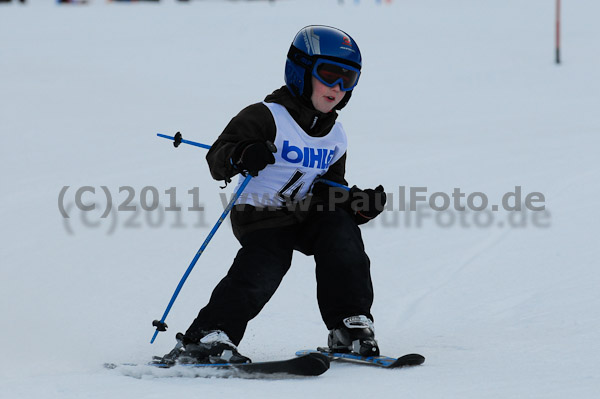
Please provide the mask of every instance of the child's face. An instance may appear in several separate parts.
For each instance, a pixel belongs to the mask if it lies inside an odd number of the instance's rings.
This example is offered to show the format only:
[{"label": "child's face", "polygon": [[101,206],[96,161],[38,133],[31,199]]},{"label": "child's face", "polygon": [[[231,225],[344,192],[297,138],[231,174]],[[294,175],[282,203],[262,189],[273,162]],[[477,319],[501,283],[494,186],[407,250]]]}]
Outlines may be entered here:
[{"label": "child's face", "polygon": [[321,112],[326,113],[330,112],[345,96],[346,92],[341,91],[339,84],[333,87],[326,86],[313,76],[312,77],[312,86],[313,90],[311,100],[314,108]]}]

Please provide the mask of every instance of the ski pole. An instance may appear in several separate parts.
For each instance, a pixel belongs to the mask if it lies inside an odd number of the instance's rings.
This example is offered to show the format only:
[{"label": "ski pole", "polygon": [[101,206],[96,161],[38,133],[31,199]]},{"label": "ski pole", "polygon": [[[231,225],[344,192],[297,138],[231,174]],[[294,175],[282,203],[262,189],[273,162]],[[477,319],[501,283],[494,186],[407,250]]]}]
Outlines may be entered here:
[{"label": "ski pole", "polygon": [[319,178],[315,181],[317,182],[321,182],[325,184],[330,186],[335,187],[341,188],[347,191],[350,191],[350,188],[348,186],[325,179],[321,178]]},{"label": "ski pole", "polygon": [[216,223],[199,249],[185,272],[178,285],[161,319],[162,320],[154,320],[152,324],[156,329],[150,343],[152,344],[156,338],[159,331],[166,331],[168,326],[165,324],[165,320],[171,309],[185,282],[193,269],[199,258],[206,248],[208,244],[224,220],[247,185],[252,177],[249,173],[232,198]]},{"label": "ski pole", "polygon": [[556,0],[555,31],[555,60],[556,64],[560,64],[560,23],[561,9],[560,0]]},{"label": "ski pole", "polygon": [[[150,342],[152,344],[160,331],[166,331],[168,326],[165,322],[166,318],[170,311],[183,286],[191,272],[195,266],[199,258],[206,248],[214,235],[231,210],[253,176],[249,172],[238,189],[234,194],[227,206],[201,246],[194,257],[181,279],[160,321],[155,319],[152,324],[156,329]],[[174,140],[174,146],[176,147],[183,142],[187,144],[195,145],[206,148],[210,148],[211,147],[199,143],[183,140],[181,134],[178,132],[175,137],[171,137],[159,134],[159,136]],[[277,151],[276,147],[270,142],[266,142],[268,148],[273,152]]]},{"label": "ski pole", "polygon": [[177,147],[182,143],[191,145],[207,149],[210,149],[211,147],[212,146],[192,141],[182,139],[182,136],[180,132],[177,132],[174,137],[165,135],[163,134],[157,133],[157,136],[162,138],[169,139],[174,141],[173,143],[174,147]]},{"label": "ski pole", "polygon": [[[157,132],[157,136],[168,139],[173,140],[173,144],[176,148],[182,143],[191,145],[207,149],[211,149],[211,146],[204,144],[188,140],[183,139],[181,133],[177,132],[174,136],[170,136],[158,133]],[[348,191],[351,189],[349,187],[339,183],[334,182],[330,180],[320,178],[316,180],[333,187],[338,187]]]}]

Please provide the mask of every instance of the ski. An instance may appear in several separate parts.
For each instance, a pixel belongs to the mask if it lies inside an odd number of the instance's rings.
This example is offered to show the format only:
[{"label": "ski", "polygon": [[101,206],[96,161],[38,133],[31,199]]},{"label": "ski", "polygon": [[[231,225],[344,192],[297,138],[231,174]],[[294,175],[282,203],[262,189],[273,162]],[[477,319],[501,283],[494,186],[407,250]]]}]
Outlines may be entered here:
[{"label": "ski", "polygon": [[[112,369],[122,368],[131,370],[137,368],[143,373],[143,369],[170,369],[179,371],[181,375],[186,375],[196,377],[223,377],[227,378],[231,377],[244,378],[266,378],[316,376],[321,375],[329,369],[329,358],[325,355],[318,352],[313,352],[297,357],[285,360],[271,361],[252,363],[219,363],[215,364],[209,363],[175,364],[171,364],[156,362],[152,362],[145,364],[124,363],[120,364],[110,363],[103,364],[105,368]],[[192,373],[186,372],[186,370],[192,370]]]},{"label": "ski", "polygon": [[327,348],[318,347],[317,350],[301,350],[296,352],[296,356],[305,356],[311,354],[323,354],[333,361],[340,361],[386,368],[400,368],[420,365],[424,363],[425,357],[419,354],[409,354],[396,358],[384,356],[376,356],[366,357],[351,353],[342,353],[332,352]]}]

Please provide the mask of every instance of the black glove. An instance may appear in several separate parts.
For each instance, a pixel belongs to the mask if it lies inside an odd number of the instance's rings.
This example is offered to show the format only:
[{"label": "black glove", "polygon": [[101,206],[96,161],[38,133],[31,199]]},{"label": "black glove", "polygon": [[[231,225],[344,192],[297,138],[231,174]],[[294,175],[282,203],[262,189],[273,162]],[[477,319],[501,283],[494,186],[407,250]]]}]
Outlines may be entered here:
[{"label": "black glove", "polygon": [[382,185],[380,185],[373,189],[360,190],[357,186],[353,186],[350,190],[350,207],[356,213],[357,222],[361,223],[365,223],[379,215],[384,209],[386,201],[386,194]]},{"label": "black glove", "polygon": [[270,149],[266,142],[255,142],[243,147],[239,153],[238,161],[235,164],[237,169],[241,171],[246,171],[251,175],[255,177],[257,176],[259,171],[263,170],[267,165],[276,163],[272,150],[274,147]]}]

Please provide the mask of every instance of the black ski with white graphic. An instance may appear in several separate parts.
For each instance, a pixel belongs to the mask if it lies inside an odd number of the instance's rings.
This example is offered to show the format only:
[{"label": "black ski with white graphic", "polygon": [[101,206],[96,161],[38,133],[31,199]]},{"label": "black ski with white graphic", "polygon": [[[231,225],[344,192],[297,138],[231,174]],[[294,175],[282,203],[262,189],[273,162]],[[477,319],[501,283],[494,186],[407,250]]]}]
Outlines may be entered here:
[{"label": "black ski with white graphic", "polygon": [[422,365],[425,361],[425,357],[419,354],[409,354],[396,358],[384,356],[376,356],[366,357],[351,353],[343,353],[333,352],[326,348],[319,347],[317,350],[303,350],[296,352],[296,356],[305,356],[309,354],[323,354],[333,361],[340,361],[386,368],[398,368]]},{"label": "black ski with white graphic", "polygon": [[[260,362],[254,363],[222,363],[214,364],[210,363],[174,364],[170,364],[158,362],[151,362],[144,365],[129,363],[118,364],[110,363],[103,364],[105,367],[110,369],[123,368],[127,369],[138,368],[152,368],[181,370],[194,370],[193,376],[198,377],[212,377],[267,378],[270,376],[276,377],[313,376],[321,375],[329,369],[329,357],[318,352],[304,354],[298,357],[285,360]],[[189,373],[181,373],[184,375],[189,375]]]}]

